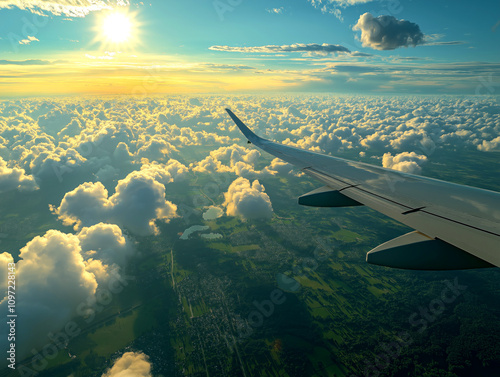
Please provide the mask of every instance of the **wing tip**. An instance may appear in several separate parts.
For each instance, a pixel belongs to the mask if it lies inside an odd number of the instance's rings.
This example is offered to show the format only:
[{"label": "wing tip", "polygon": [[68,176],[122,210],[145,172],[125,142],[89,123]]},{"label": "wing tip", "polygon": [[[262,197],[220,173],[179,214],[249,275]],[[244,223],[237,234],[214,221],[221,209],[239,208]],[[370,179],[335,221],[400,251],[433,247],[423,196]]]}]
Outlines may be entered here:
[{"label": "wing tip", "polygon": [[249,141],[255,144],[257,144],[264,139],[261,138],[248,128],[248,126],[237,117],[229,108],[225,108],[226,111],[240,130]]}]

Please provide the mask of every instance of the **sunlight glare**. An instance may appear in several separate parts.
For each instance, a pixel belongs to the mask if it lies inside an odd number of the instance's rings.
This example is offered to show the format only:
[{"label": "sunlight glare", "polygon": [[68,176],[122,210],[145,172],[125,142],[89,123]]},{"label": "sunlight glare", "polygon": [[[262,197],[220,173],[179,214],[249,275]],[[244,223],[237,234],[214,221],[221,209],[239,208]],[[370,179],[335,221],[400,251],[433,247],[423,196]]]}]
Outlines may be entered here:
[{"label": "sunlight glare", "polygon": [[125,13],[116,12],[108,15],[104,18],[102,26],[103,33],[105,38],[110,42],[115,43],[121,43],[125,42],[130,38],[131,34],[132,24],[130,19]]}]

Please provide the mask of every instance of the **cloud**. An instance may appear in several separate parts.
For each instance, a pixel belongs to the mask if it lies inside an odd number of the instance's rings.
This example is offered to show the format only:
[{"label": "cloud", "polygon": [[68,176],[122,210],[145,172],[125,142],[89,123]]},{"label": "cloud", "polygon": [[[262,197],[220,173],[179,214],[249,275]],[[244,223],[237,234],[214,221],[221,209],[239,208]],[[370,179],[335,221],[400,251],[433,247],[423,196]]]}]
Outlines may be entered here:
[{"label": "cloud", "polygon": [[160,136],[154,135],[142,146],[138,150],[136,155],[140,158],[144,157],[149,159],[156,160],[162,160],[166,158],[171,152],[178,151],[172,144],[165,140]]},{"label": "cloud", "polygon": [[109,1],[111,0],[0,0],[0,9],[5,8],[9,9],[15,7],[25,10],[28,10],[36,14],[45,15],[47,12],[58,16],[63,15],[71,17],[84,17],[91,12],[112,8],[115,5],[128,5],[129,1],[125,0]]},{"label": "cloud", "polygon": [[368,3],[374,0],[308,0],[315,8],[320,9],[322,13],[331,14],[335,15],[340,21],[344,21],[340,8],[345,8],[349,6],[353,6],[354,5]]},{"label": "cloud", "polygon": [[224,205],[226,208],[226,214],[229,216],[238,216],[244,219],[251,219],[251,220],[264,218],[264,219],[272,217],[273,210],[270,198],[265,192],[265,188],[256,180],[251,183],[247,178],[240,177],[231,183],[228,189],[228,192],[224,193],[225,200]]},{"label": "cloud", "polygon": [[138,352],[125,352],[120,358],[115,361],[113,366],[106,372],[101,377],[151,377],[151,365],[148,359],[148,356],[142,353]]},{"label": "cloud", "polygon": [[467,43],[463,41],[438,41],[436,42],[426,42],[425,44],[429,46],[449,45],[459,45]]},{"label": "cloud", "polygon": [[118,182],[113,195],[108,197],[108,192],[101,182],[93,183],[87,182],[80,185],[72,191],[66,193],[58,208],[51,206],[51,210],[66,225],[74,225],[75,230],[101,222],[105,222],[120,225],[138,235],[150,235],[158,232],[155,221],[160,220],[168,221],[176,216],[177,206],[165,199],[165,186],[155,179],[155,174],[148,170],[134,171]]},{"label": "cloud", "polygon": [[478,146],[479,151],[492,152],[500,152],[500,136],[489,141],[487,140],[482,141],[482,144]]},{"label": "cloud", "polygon": [[271,174],[276,174],[283,175],[288,174],[292,172],[294,168],[294,166],[286,162],[285,162],[278,158],[274,158],[271,162],[269,166],[264,169],[267,169],[270,173]]},{"label": "cloud", "polygon": [[372,1],[374,0],[307,0],[314,6],[318,8],[325,9],[325,10],[330,9],[327,7],[331,7],[338,6],[345,7],[354,5],[367,3]]},{"label": "cloud", "polygon": [[143,172],[149,176],[154,177],[155,180],[163,184],[167,184],[185,177],[189,170],[185,165],[174,159],[170,159],[166,164],[163,164],[155,162],[145,164],[141,166],[141,172]]},{"label": "cloud", "polygon": [[0,60],[0,65],[48,65],[52,64],[51,62],[46,60],[31,59],[29,60],[16,61],[10,60]]},{"label": "cloud", "polygon": [[26,45],[30,44],[30,43],[35,41],[39,41],[36,37],[32,36],[27,36],[27,38],[25,39],[19,40],[18,44]]},{"label": "cloud", "polygon": [[421,173],[421,169],[420,165],[428,160],[425,155],[419,155],[414,152],[403,152],[394,156],[390,153],[385,153],[383,156],[383,167],[389,168],[395,170],[401,171],[406,173],[417,174]]},{"label": "cloud", "polygon": [[125,267],[128,261],[135,251],[130,241],[124,236],[120,227],[114,224],[99,223],[90,227],[85,227],[77,234],[85,260],[98,259],[104,264],[109,266],[116,265],[120,267]]},{"label": "cloud", "polygon": [[[27,356],[29,350],[43,346],[53,341],[49,333],[56,333],[76,315],[85,315],[79,311],[80,304],[94,302],[95,296],[100,284],[109,282],[111,277],[115,279],[120,277],[119,268],[124,268],[128,260],[135,251],[132,244],[122,233],[121,229],[116,225],[101,223],[84,229],[76,235],[66,234],[56,230],[49,230],[42,236],[37,236],[21,249],[16,267],[16,291],[18,295],[17,308],[19,312],[19,321],[24,325],[19,327],[17,342],[18,346],[18,354],[20,358]],[[11,254],[3,253],[0,257],[0,287],[5,294],[7,267],[13,260]],[[5,298],[0,304],[0,309],[5,310],[7,302]],[[2,336],[2,342],[8,340]]]},{"label": "cloud", "polygon": [[272,45],[248,47],[215,46],[208,47],[210,50],[217,51],[233,52],[254,53],[291,53],[295,52],[308,53],[320,53],[324,54],[344,52],[349,53],[350,51],[346,47],[339,45],[325,44],[306,44],[296,43],[298,44],[286,45]]},{"label": "cloud", "polygon": [[259,171],[255,169],[255,164],[262,154],[256,149],[250,149],[234,144],[229,147],[221,147],[216,150],[212,150],[206,158],[190,165],[193,172],[213,174],[214,173],[224,173],[231,172],[239,176],[248,177],[255,177],[261,175],[273,175],[277,172],[267,167]]},{"label": "cloud", "polygon": [[33,176],[29,175],[26,175],[24,170],[20,168],[11,168],[7,167],[7,162],[0,156],[0,193],[1,193],[13,190],[28,191],[32,191],[37,189],[38,187]]},{"label": "cloud", "polygon": [[[55,230],[49,230],[45,235],[36,237],[21,249],[16,268],[16,287],[17,297],[16,310],[20,313],[19,320],[23,326],[18,326],[16,335],[17,353],[20,360],[27,355],[29,350],[43,345],[49,342],[48,333],[57,331],[62,327],[75,315],[78,305],[94,296],[98,285],[94,275],[86,269],[86,265],[81,253],[80,241],[76,235],[65,234]],[[4,299],[0,305],[2,311],[7,313],[7,300]],[[1,342],[6,342],[8,338],[3,336]]]},{"label": "cloud", "polygon": [[284,7],[281,7],[277,8],[270,8],[266,9],[267,12],[273,14],[282,14],[284,10]]},{"label": "cloud", "polygon": [[417,24],[404,20],[399,20],[392,16],[382,15],[375,18],[369,13],[363,13],[352,30],[361,30],[361,41],[364,47],[369,47],[378,50],[392,50],[401,47],[417,46],[425,43],[424,35]]}]

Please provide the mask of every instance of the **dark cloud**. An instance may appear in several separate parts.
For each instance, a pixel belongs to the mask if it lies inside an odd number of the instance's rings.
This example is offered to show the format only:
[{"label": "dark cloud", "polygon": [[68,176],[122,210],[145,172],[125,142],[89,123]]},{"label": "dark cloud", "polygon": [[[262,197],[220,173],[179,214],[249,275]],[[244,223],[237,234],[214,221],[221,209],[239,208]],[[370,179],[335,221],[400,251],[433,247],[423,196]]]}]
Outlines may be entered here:
[{"label": "dark cloud", "polygon": [[364,53],[357,51],[353,51],[351,54],[351,56],[358,57],[369,57],[373,56],[372,54]]},{"label": "dark cloud", "polygon": [[417,46],[425,43],[425,38],[418,25],[409,21],[403,20],[399,20],[392,16],[382,15],[375,18],[369,12],[361,15],[357,23],[352,30],[361,30],[361,39],[363,46],[378,50],[392,50],[401,47]]},{"label": "dark cloud", "polygon": [[375,66],[357,65],[337,65],[331,68],[331,69],[338,72],[344,72],[363,73],[380,71],[382,69],[380,68]]},{"label": "dark cloud", "polygon": [[426,45],[459,45],[467,43],[463,41],[442,41],[440,42],[434,42],[426,43]]}]

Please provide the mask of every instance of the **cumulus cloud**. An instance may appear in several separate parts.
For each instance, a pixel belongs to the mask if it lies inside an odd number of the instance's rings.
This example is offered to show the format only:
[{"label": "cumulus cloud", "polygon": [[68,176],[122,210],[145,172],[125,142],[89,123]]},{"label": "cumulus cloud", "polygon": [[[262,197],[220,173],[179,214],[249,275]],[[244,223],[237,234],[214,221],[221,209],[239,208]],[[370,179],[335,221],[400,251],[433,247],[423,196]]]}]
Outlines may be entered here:
[{"label": "cumulus cloud", "polygon": [[265,168],[266,169],[271,173],[269,174],[278,174],[283,175],[288,174],[292,172],[294,168],[294,166],[286,162],[285,162],[278,158],[276,158],[271,161],[270,165]]},{"label": "cumulus cloud", "polygon": [[113,195],[108,197],[108,192],[102,183],[98,182],[94,183],[87,182],[66,193],[58,208],[52,206],[51,209],[65,225],[74,225],[75,230],[102,222],[117,224],[139,235],[146,235],[157,233],[156,220],[163,220],[168,221],[176,216],[177,206],[165,199],[165,186],[156,180],[153,173],[147,170],[134,171],[118,182]]},{"label": "cumulus cloud", "polygon": [[151,377],[151,365],[149,361],[148,356],[142,353],[138,352],[125,352],[120,358],[116,360],[113,366],[106,372],[101,377]]},{"label": "cumulus cloud", "polygon": [[489,141],[487,140],[482,141],[482,144],[478,146],[478,149],[482,151],[489,152],[500,152],[500,136]]},{"label": "cumulus cloud", "polygon": [[163,184],[167,184],[185,177],[189,170],[185,165],[174,159],[170,159],[167,163],[164,164],[155,162],[149,163],[142,165],[140,171],[147,175],[153,177],[157,181]]},{"label": "cumulus cloud", "polygon": [[116,265],[123,268],[135,251],[130,241],[124,236],[120,227],[114,224],[99,223],[90,227],[85,227],[77,234],[84,258],[87,260],[93,259],[94,260],[98,259],[104,264],[108,266]]},{"label": "cumulus cloud", "polygon": [[[76,235],[65,234],[55,230],[50,230],[43,236],[36,237],[21,249],[16,268],[17,311],[20,313],[19,322],[23,324],[18,326],[16,339],[18,347],[18,357],[27,356],[28,351],[49,342],[47,336],[49,332],[56,332],[74,316],[78,305],[92,297],[95,293],[98,285],[94,275],[86,269],[86,265],[81,253],[80,241]],[[7,302],[5,299],[0,305],[2,311],[7,313]],[[2,337],[2,342],[7,341],[7,337]]]},{"label": "cumulus cloud", "polygon": [[9,168],[6,161],[0,156],[0,193],[1,193],[13,190],[28,191],[32,191],[37,189],[38,187],[33,176],[27,175],[23,169],[19,168]]},{"label": "cumulus cloud", "polygon": [[402,152],[394,156],[390,153],[385,153],[382,160],[383,164],[383,167],[389,168],[391,169],[413,174],[418,174],[422,171],[420,165],[427,161],[427,157],[424,155],[419,155],[414,152]]},{"label": "cumulus cloud", "polygon": [[363,13],[352,30],[361,30],[361,41],[364,47],[369,47],[378,50],[392,50],[401,47],[417,46],[425,43],[424,35],[417,24],[404,20],[399,20],[392,16],[384,15],[374,17],[369,13]]},{"label": "cumulus cloud", "polygon": [[129,0],[119,0],[115,1],[105,0],[0,0],[0,9],[5,8],[9,9],[15,7],[25,10],[28,10],[36,14],[41,14],[50,13],[56,15],[63,15],[71,17],[83,17],[87,15],[91,12],[112,8],[115,4],[122,5],[127,5]]},{"label": "cumulus cloud", "polygon": [[258,180],[256,180],[251,183],[248,179],[241,177],[232,182],[228,189],[228,192],[224,193],[225,199],[224,205],[226,208],[226,214],[229,216],[238,216],[244,219],[250,219],[271,218],[273,211],[271,201],[265,190],[264,186],[260,184]]},{"label": "cumulus cloud", "polygon": [[324,44],[308,44],[296,43],[298,44],[286,45],[268,45],[264,46],[242,47],[220,46],[216,45],[209,48],[211,50],[218,51],[252,53],[288,53],[292,52],[311,53],[317,53],[324,54],[344,52],[348,53],[351,51],[344,46],[322,43]]},{"label": "cumulus cloud", "polygon": [[171,143],[165,140],[159,136],[156,135],[152,137],[139,148],[136,155],[140,158],[146,158],[151,159],[156,161],[160,161],[164,159],[172,152],[177,150]]},{"label": "cumulus cloud", "polygon": [[254,168],[254,164],[261,155],[259,151],[255,149],[250,149],[234,144],[232,146],[226,147],[221,147],[215,150],[212,150],[206,158],[198,162],[191,165],[191,167],[194,172],[205,173],[219,173],[232,172],[240,176],[249,176],[263,174],[268,174],[270,170],[256,171]]}]

